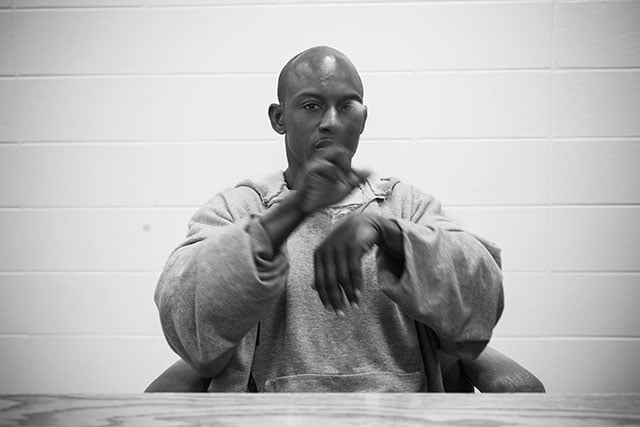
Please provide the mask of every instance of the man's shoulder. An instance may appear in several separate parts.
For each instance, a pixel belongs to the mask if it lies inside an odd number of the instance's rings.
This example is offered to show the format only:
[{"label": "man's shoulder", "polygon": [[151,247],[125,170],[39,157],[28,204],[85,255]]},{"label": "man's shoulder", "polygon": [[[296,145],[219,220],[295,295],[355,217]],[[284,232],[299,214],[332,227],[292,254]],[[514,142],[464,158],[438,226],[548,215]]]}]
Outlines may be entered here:
[{"label": "man's shoulder", "polygon": [[409,204],[414,205],[429,205],[441,203],[432,194],[424,191],[420,187],[404,182],[397,178],[383,175],[372,174],[372,176],[368,179],[368,183],[372,191],[376,198],[383,199],[392,204],[402,206]]},{"label": "man's shoulder", "polygon": [[395,188],[400,182],[400,180],[394,177],[376,174],[377,173],[372,173],[372,175],[367,178],[367,184],[372,193],[377,197],[386,198],[391,195]]},{"label": "man's shoulder", "polygon": [[[257,201],[262,205],[267,208],[283,199],[290,191],[286,184],[283,171],[277,171],[257,179],[246,179],[241,181],[233,187],[226,189],[219,193],[226,201],[233,204],[238,203],[244,204],[248,202],[252,204]],[[374,172],[367,179],[365,184],[368,188],[373,196],[380,199],[412,197],[417,193],[422,193],[415,187],[406,183],[395,177]]]},{"label": "man's shoulder", "polygon": [[[200,210],[207,211],[212,209],[216,211],[228,211],[232,213],[248,213],[259,212],[264,207],[268,206],[268,201],[279,193],[279,189],[281,185],[278,181],[278,173],[274,173],[257,180],[251,179],[246,179],[241,181],[232,187],[226,188],[213,195]],[[281,179],[282,183],[284,183],[283,177]]]},{"label": "man's shoulder", "polygon": [[288,191],[283,171],[277,171],[257,179],[246,179],[240,182],[232,189],[228,190],[230,192],[234,192],[247,194],[247,192],[257,195],[261,203],[267,208],[277,201],[282,199]]},{"label": "man's shoulder", "polygon": [[374,173],[368,178],[367,183],[372,191],[377,197],[386,198],[393,196],[394,198],[400,196],[409,196],[418,190],[413,186],[406,183],[395,177],[386,175],[382,175]]}]

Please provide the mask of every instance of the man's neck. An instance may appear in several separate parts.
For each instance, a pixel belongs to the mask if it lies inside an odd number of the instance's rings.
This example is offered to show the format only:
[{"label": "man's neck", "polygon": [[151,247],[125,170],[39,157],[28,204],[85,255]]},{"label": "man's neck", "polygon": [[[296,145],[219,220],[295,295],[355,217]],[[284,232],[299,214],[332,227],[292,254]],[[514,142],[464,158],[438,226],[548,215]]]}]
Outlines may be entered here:
[{"label": "man's neck", "polygon": [[284,172],[284,179],[288,189],[293,190],[297,189],[297,183],[295,177],[298,173],[295,173],[291,167],[288,167]]}]

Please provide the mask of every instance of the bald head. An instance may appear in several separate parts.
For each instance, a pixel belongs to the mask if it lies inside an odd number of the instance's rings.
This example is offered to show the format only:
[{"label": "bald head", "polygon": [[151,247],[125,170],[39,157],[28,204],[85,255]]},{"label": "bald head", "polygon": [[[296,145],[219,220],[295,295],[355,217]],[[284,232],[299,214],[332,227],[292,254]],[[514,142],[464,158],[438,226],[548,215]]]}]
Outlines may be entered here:
[{"label": "bald head", "polygon": [[317,157],[327,155],[326,150],[339,149],[341,165],[350,165],[351,160],[357,149],[360,136],[364,130],[367,117],[367,108],[363,101],[363,87],[361,79],[355,67],[345,55],[330,47],[320,46],[303,51],[287,62],[280,74],[278,84],[278,95],[279,103],[269,105],[268,113],[272,128],[280,135],[284,135],[288,165],[285,175],[290,188],[296,188],[308,162]]},{"label": "bald head", "polygon": [[287,62],[281,71],[279,76],[277,93],[280,104],[284,104],[287,94],[292,87],[305,76],[313,75],[321,81],[332,78],[339,72],[348,74],[361,97],[363,97],[363,87],[361,79],[357,70],[351,61],[341,52],[333,48],[325,46],[316,46],[308,49],[296,55]]}]

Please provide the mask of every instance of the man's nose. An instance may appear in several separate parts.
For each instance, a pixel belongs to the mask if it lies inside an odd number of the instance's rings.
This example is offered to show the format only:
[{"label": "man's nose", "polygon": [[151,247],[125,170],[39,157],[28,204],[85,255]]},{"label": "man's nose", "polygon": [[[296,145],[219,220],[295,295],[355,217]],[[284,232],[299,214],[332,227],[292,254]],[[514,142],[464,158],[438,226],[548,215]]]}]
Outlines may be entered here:
[{"label": "man's nose", "polygon": [[324,113],[320,125],[320,130],[326,130],[330,131],[335,129],[340,123],[340,118],[338,112],[335,107],[329,107]]}]

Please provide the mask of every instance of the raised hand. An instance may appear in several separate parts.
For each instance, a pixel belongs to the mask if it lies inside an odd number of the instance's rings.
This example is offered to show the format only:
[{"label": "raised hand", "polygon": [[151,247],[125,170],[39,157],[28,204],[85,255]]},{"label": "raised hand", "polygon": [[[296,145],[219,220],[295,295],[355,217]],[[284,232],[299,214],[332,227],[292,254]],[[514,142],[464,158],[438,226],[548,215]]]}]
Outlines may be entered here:
[{"label": "raised hand", "polygon": [[360,183],[366,180],[370,172],[357,170],[350,167],[350,154],[344,147],[336,146],[323,150],[306,164],[302,171],[301,184],[295,197],[296,203],[301,210],[306,216],[320,209],[331,205],[343,199]]},{"label": "raised hand", "polygon": [[262,215],[261,222],[267,235],[271,242],[275,254],[286,239],[305,218],[316,211],[342,200],[361,182],[365,181],[370,172],[354,170],[350,166],[351,153],[344,148],[337,146],[331,146],[321,150],[305,164],[304,168],[299,172],[299,178],[301,182],[296,191],[282,202]]}]

